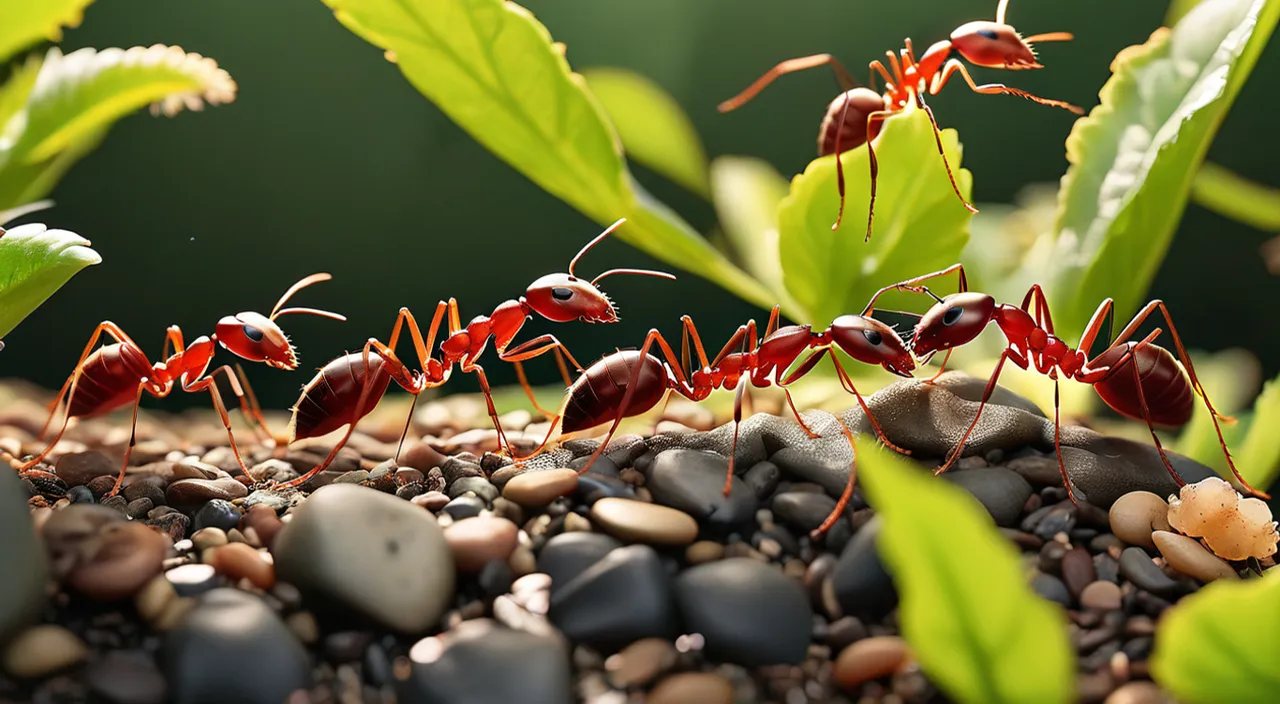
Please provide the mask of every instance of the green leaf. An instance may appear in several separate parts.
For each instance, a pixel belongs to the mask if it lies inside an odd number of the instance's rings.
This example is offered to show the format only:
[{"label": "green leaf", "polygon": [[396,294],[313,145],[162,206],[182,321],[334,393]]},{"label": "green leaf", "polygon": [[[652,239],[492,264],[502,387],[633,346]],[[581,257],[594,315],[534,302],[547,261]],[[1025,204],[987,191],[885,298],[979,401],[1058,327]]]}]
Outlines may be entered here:
[{"label": "green leaf", "polygon": [[1127,48],[1115,57],[1112,76],[1100,91],[1100,105],[1076,123],[1067,141],[1068,170],[1060,193],[1052,285],[1047,287],[1055,318],[1062,330],[1082,330],[1101,297],[1114,297],[1118,322],[1135,313],[1167,251],[1186,204],[1192,181],[1217,130],[1271,34],[1280,12],[1280,0],[1207,0],[1192,9],[1173,30],[1158,29],[1144,45]]},{"label": "green leaf", "polygon": [[1182,19],[1189,11],[1201,2],[1201,0],[1172,0],[1167,11],[1165,19],[1165,25],[1172,26]]},{"label": "green leaf", "polygon": [[81,269],[101,262],[101,258],[90,246],[91,242],[67,230],[51,230],[42,224],[27,224],[10,229],[0,236],[0,337],[6,335]]},{"label": "green leaf", "polygon": [[48,161],[74,145],[90,141],[120,118],[150,104],[154,112],[172,115],[184,109],[200,110],[206,102],[215,105],[234,101],[237,86],[230,76],[212,60],[176,47],[155,45],[150,47],[114,48],[98,51],[88,47],[64,56],[57,48],[50,49],[28,99],[26,109],[6,125],[3,147],[10,161],[29,164]]},{"label": "green leaf", "polygon": [[[968,240],[971,216],[952,190],[927,114],[910,105],[906,111],[887,119],[875,145],[879,166],[874,231],[869,242],[865,242],[870,182],[868,153],[865,145],[842,154],[847,196],[843,222],[837,231],[832,231],[839,205],[835,155],[818,158],[792,180],[790,192],[779,207],[779,251],[787,290],[808,315],[801,322],[823,326],[839,315],[860,312],[879,287],[955,264]],[[961,167],[961,150],[955,129],[942,130],[947,157],[962,193],[968,198],[973,176]]]},{"label": "green leaf", "polygon": [[647,78],[629,70],[617,68],[598,68],[582,72],[588,87],[607,112],[629,157],[700,196],[710,198],[706,154],[695,128],[678,103],[660,86]]},{"label": "green leaf", "polygon": [[775,304],[766,288],[734,265],[673,212],[643,192],[626,169],[618,139],[601,106],[565,59],[563,45],[553,44],[548,30],[521,6],[506,0],[324,0],[344,27],[387,52],[411,84],[482,145],[544,189],[602,225],[625,216],[630,221],[617,231],[618,237],[652,256],[708,279],[752,303],[766,307]]},{"label": "green leaf", "polygon": [[1280,686],[1280,672],[1274,665],[1280,654],[1280,570],[1265,571],[1262,578],[1243,580],[1217,580],[1208,584],[1198,592],[1184,597],[1161,617],[1150,662],[1153,679],[1183,704],[1214,704],[1220,702],[1242,704],[1275,702]]},{"label": "green leaf", "polygon": [[6,61],[16,53],[42,41],[61,41],[63,28],[76,28],[83,19],[84,10],[93,0],[0,0],[0,17],[4,18],[0,26],[0,62]]},{"label": "green leaf", "polygon": [[778,245],[778,206],[788,193],[788,181],[771,165],[762,159],[738,156],[722,156],[713,160],[710,166],[710,188],[718,219],[736,256],[748,273],[767,285],[777,296],[785,295]]},{"label": "green leaf", "polygon": [[857,472],[870,504],[884,522],[877,544],[901,596],[899,619],[903,634],[930,680],[957,702],[980,704],[1071,702],[1074,698],[1076,660],[1068,637],[1066,616],[1060,607],[1037,596],[1028,585],[1017,549],[999,533],[985,508],[968,492],[917,467],[871,440],[857,441]]},{"label": "green leaf", "polygon": [[6,83],[0,89],[0,128],[4,127],[16,116],[22,112],[34,87],[44,60],[40,55],[32,55],[20,66],[15,69]]},{"label": "green leaf", "polygon": [[1260,230],[1269,231],[1280,231],[1280,189],[1268,187],[1245,178],[1215,163],[1205,163],[1196,175],[1192,185],[1191,197],[1195,202],[1204,207]]},{"label": "green leaf", "polygon": [[1280,471],[1280,437],[1275,430],[1280,427],[1280,375],[1265,384],[1253,407],[1252,420],[1248,432],[1234,457],[1237,467],[1249,484],[1264,491],[1274,483]]},{"label": "green leaf", "polygon": [[[1241,349],[1229,349],[1210,355],[1193,351],[1192,358],[1197,376],[1217,411],[1225,415],[1234,415],[1244,410],[1251,399],[1256,395],[1261,384],[1261,365],[1256,355]],[[1199,396],[1194,399],[1192,418],[1183,428],[1172,448],[1178,453],[1201,462],[1221,474],[1229,472],[1212,418]],[[1221,428],[1229,448],[1238,448],[1236,441],[1240,436],[1241,423],[1222,423]],[[1237,466],[1243,470],[1239,457],[1233,453]]]}]

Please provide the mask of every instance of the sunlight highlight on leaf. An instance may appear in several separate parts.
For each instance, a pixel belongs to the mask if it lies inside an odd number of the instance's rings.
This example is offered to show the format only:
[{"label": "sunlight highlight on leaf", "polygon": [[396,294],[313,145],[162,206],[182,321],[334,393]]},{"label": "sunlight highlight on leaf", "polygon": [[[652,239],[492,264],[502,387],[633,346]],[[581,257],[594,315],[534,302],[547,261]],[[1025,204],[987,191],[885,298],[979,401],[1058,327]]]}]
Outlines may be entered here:
[{"label": "sunlight highlight on leaf", "polygon": [[67,230],[49,229],[44,224],[27,224],[9,230],[0,236],[0,337],[7,335],[26,317],[83,268],[100,263],[102,258],[92,249],[88,240]]}]

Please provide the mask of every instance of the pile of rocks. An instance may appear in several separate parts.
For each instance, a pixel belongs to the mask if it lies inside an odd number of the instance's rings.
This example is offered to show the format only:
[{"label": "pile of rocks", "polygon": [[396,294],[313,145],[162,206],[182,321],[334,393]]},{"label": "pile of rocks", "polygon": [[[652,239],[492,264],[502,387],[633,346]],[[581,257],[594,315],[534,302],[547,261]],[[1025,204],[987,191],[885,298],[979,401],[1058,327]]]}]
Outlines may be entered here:
[{"label": "pile of rocks", "polygon": [[[575,440],[521,468],[481,448],[444,455],[440,444],[415,441],[392,463],[393,447],[365,437],[341,452],[337,464],[297,492],[258,488],[309,469],[326,447],[276,453],[259,447],[247,477],[223,447],[170,448],[129,469],[121,495],[103,500],[117,468],[108,450],[87,446],[23,476],[0,471],[0,561],[22,568],[0,572],[0,700],[47,702],[98,700],[134,704],[167,702],[634,702],[947,702],[920,670],[897,630],[897,589],[874,548],[880,521],[857,493],[845,516],[818,542],[808,535],[832,511],[852,454],[829,415],[813,412],[805,418],[823,437],[812,441],[791,421],[760,414],[743,423],[732,491],[723,496],[729,429],[617,438],[585,475],[576,473],[598,444]],[[1236,578],[1243,565],[1223,562],[1161,522],[1163,498],[1174,489],[1152,449],[1076,428],[1064,433],[1070,473],[1090,502],[1067,501],[1052,451],[1052,425],[1030,404],[1002,391],[974,435],[977,452],[941,478],[971,491],[1025,558],[1036,593],[1065,607],[1078,656],[1080,701],[1135,704],[1168,700],[1148,676],[1147,662],[1160,613],[1207,581]],[[904,381],[869,398],[890,439],[911,449],[921,466],[932,467],[971,418],[982,382],[952,375],[933,387]],[[35,447],[19,428],[0,429],[0,442]],[[1207,477],[1211,470],[1178,457],[1185,480]],[[866,423],[857,408],[842,418],[855,429]]]}]

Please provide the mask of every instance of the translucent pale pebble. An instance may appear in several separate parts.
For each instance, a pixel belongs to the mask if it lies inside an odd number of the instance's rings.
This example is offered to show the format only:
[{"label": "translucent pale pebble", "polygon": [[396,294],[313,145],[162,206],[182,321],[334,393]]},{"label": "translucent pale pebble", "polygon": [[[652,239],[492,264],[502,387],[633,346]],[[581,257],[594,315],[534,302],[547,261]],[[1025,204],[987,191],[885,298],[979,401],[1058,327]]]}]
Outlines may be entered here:
[{"label": "translucent pale pebble", "polygon": [[1258,498],[1242,498],[1229,483],[1220,478],[1212,477],[1196,483],[1183,486],[1179,495],[1169,497],[1168,521],[1171,527],[1188,536],[1203,538],[1213,552],[1223,559],[1242,560],[1252,556],[1261,559],[1277,553],[1277,525],[1268,506]]}]

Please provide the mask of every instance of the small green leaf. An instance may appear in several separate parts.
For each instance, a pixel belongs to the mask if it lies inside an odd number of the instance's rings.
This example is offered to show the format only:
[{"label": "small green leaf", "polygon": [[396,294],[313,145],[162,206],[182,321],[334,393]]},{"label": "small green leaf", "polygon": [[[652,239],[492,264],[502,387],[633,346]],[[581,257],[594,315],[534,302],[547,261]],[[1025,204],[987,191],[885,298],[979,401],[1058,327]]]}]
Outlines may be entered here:
[{"label": "small green leaf", "polygon": [[706,154],[696,130],[678,103],[660,86],[646,77],[625,69],[615,68],[599,68],[582,72],[588,87],[607,112],[629,157],[700,196],[710,198]]},{"label": "small green leaf", "polygon": [[1165,21],[1165,25],[1172,26],[1182,19],[1188,12],[1201,2],[1201,0],[1172,0],[1166,13]]},{"label": "small green leaf", "polygon": [[0,236],[0,337],[6,335],[81,269],[101,262],[101,258],[91,247],[89,241],[69,231],[48,229],[44,224],[27,224],[10,229]]},{"label": "small green leaf", "polygon": [[1207,162],[1201,167],[1192,184],[1191,198],[1199,205],[1260,230],[1269,231],[1280,231],[1280,189],[1272,188],[1247,179],[1219,165]]},{"label": "small green leaf", "polygon": [[[835,155],[818,158],[792,180],[790,192],[779,206],[779,253],[787,290],[808,315],[802,322],[824,325],[840,315],[860,312],[879,287],[955,264],[968,240],[971,215],[963,206],[952,189],[927,115],[910,104],[906,111],[886,120],[875,146],[879,168],[874,228],[870,242],[865,242],[870,187],[869,158],[865,144],[842,155],[847,197],[843,221],[839,230],[832,232],[839,205]],[[955,129],[941,131],[948,159],[962,193],[969,198],[972,174],[961,167],[961,150]]]},{"label": "small green leaf", "polygon": [[20,66],[15,68],[9,79],[0,89],[0,130],[16,116],[22,112],[35,85],[44,59],[38,55],[32,55]]},{"label": "small green leaf", "polygon": [[1172,31],[1161,27],[1144,45],[1129,47],[1115,57],[1112,77],[1100,91],[1100,105],[1075,125],[1067,141],[1068,170],[1060,193],[1052,285],[1046,287],[1056,321],[1063,330],[1082,331],[1102,295],[1114,298],[1116,319],[1122,322],[1137,311],[1165,255],[1185,207],[1193,179],[1216,132],[1272,32],[1280,12],[1280,0],[1206,0],[1192,9]]},{"label": "small green leaf", "polygon": [[968,704],[1056,703],[1074,701],[1075,659],[1067,632],[1067,620],[1061,608],[1035,595],[1024,576],[1018,551],[998,532],[987,511],[968,492],[909,463],[871,440],[859,439],[856,451],[858,478],[883,524],[878,546],[901,596],[899,619],[903,633],[929,679],[954,700]]},{"label": "small green leaf", "polygon": [[16,53],[42,41],[62,41],[62,29],[78,27],[83,18],[84,10],[93,0],[0,0],[0,17],[4,18],[0,26],[0,63],[5,62]]},{"label": "small green leaf", "polygon": [[788,181],[767,161],[751,157],[723,156],[713,160],[710,166],[710,184],[713,202],[720,223],[735,254],[747,272],[768,286],[777,294],[785,294],[778,248],[778,206],[788,193]]},{"label": "small green leaf", "polygon": [[595,97],[587,90],[583,78],[569,69],[562,44],[553,44],[548,30],[526,9],[508,0],[323,0],[345,27],[386,52],[410,83],[481,144],[544,189],[602,225],[623,217],[630,218],[616,236],[657,258],[708,279],[748,301],[766,308],[774,304],[767,288],[736,267],[672,211],[642,191],[626,169],[618,138]]},{"label": "small green leaf", "polygon": [[[1256,355],[1241,349],[1229,349],[1210,355],[1193,351],[1192,358],[1197,376],[1217,411],[1225,415],[1234,415],[1244,410],[1251,399],[1256,395],[1261,384],[1261,365]],[[1212,418],[1200,397],[1195,396],[1192,418],[1182,429],[1173,448],[1178,453],[1207,465],[1220,474],[1229,472]],[[1222,423],[1221,428],[1229,448],[1238,448],[1236,441],[1240,436],[1241,423]],[[1232,453],[1237,465],[1242,468],[1239,457]]]},{"label": "small green leaf", "polygon": [[1270,569],[1261,578],[1245,580],[1218,580],[1183,598],[1163,615],[1156,633],[1150,664],[1153,680],[1184,704],[1214,704],[1222,702],[1242,704],[1275,702],[1280,686],[1280,672],[1274,665],[1280,654],[1280,571]]},{"label": "small green leaf", "polygon": [[1238,469],[1250,485],[1264,491],[1274,483],[1280,471],[1280,434],[1276,433],[1280,425],[1280,375],[1265,384],[1254,405],[1249,430],[1234,457]]}]

